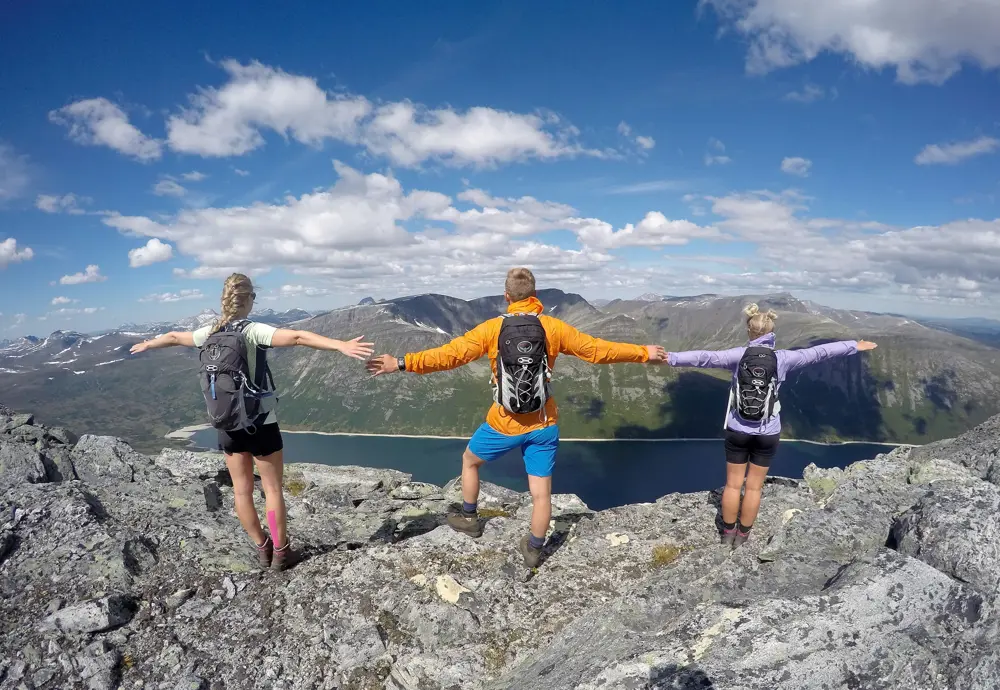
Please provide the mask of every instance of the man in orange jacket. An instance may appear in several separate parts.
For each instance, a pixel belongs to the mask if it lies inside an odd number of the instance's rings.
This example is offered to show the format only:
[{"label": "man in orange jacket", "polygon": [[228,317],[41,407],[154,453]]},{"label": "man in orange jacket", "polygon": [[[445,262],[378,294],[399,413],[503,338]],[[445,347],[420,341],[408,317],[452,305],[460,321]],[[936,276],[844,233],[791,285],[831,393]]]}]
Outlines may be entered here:
[{"label": "man in orange jacket", "polygon": [[[536,297],[535,278],[527,268],[513,268],[507,274],[504,297],[508,303],[507,315],[490,319],[463,335],[442,346],[400,358],[387,354],[371,359],[366,368],[375,376],[403,371],[421,374],[452,369],[489,355],[497,391],[485,422],[473,435],[463,455],[462,487],[463,513],[449,516],[448,523],[454,529],[475,536],[480,535],[477,508],[479,489],[479,467],[519,447],[522,452],[533,502],[530,533],[522,538],[519,547],[527,567],[537,567],[551,516],[551,478],[559,438],[557,405],[548,394],[548,375],[559,353],[569,354],[594,364],[629,362],[663,364],[668,356],[663,347],[608,342],[583,333],[563,321],[543,314],[544,307]],[[539,363],[532,365],[533,343],[538,343]],[[511,334],[525,334],[512,346]],[[514,314],[519,320],[511,318],[509,327],[503,322]],[[505,331],[504,344],[500,342],[501,330]],[[544,337],[537,329],[540,322]]]}]

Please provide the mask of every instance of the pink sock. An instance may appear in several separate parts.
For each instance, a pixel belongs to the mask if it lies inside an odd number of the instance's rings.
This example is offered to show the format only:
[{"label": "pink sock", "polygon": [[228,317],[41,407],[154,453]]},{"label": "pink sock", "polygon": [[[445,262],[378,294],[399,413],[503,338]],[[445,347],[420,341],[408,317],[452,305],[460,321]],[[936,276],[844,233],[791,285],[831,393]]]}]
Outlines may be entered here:
[{"label": "pink sock", "polygon": [[272,511],[267,511],[267,519],[272,539],[276,536],[277,532],[277,523],[275,513],[272,509]]}]

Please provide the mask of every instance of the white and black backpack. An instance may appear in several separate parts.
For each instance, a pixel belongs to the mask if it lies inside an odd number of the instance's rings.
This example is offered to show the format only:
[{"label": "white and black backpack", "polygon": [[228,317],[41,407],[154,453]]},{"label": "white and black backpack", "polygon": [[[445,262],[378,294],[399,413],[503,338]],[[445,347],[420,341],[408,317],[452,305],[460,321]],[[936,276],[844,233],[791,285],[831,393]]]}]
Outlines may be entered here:
[{"label": "white and black backpack", "polygon": [[730,399],[730,405],[734,404],[740,417],[748,421],[768,421],[780,408],[778,397],[778,370],[776,354],[772,348],[764,346],[747,347],[739,362],[733,381]]},{"label": "white and black backpack", "polygon": [[548,360],[546,333],[537,314],[504,314],[499,334],[494,393],[494,400],[511,414],[523,414],[537,412],[543,409],[550,395],[550,382],[551,376]]},{"label": "white and black backpack", "polygon": [[[257,349],[254,381],[249,374],[248,352],[243,332],[251,323],[245,320],[224,325],[218,332],[210,334],[200,349],[199,356],[200,364],[199,377],[208,413],[213,427],[222,431],[254,430],[255,424],[261,413],[261,400],[274,395],[274,383],[266,359],[266,351],[262,348]],[[266,381],[270,382],[270,390],[265,386]]]}]

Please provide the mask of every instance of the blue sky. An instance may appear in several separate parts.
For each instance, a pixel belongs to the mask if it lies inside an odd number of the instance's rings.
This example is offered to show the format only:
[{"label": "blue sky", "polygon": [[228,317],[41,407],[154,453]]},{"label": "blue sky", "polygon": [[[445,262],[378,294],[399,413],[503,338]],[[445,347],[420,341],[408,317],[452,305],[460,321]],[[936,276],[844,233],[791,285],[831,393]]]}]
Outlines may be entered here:
[{"label": "blue sky", "polygon": [[835,306],[936,315],[993,315],[1000,286],[1000,87],[1000,1],[950,6],[941,0],[804,3],[799,0],[708,0],[670,3],[508,4],[502,9],[456,2],[393,9],[318,3],[287,8],[234,3],[66,3],[57,14],[28,4],[3,10],[0,37],[0,290],[0,337],[173,318],[216,306],[222,277],[235,269],[253,274],[263,303],[274,308],[328,309],[361,299],[433,291],[467,297],[498,292],[507,266],[534,266],[542,285],[577,291],[591,298],[662,294],[789,292]]}]

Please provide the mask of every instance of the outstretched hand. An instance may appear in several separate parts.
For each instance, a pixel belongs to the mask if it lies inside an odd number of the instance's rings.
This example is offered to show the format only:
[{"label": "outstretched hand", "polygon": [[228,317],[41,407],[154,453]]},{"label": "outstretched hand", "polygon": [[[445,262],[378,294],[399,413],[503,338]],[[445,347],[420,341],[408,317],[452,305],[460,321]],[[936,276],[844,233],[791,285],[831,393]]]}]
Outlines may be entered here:
[{"label": "outstretched hand", "polygon": [[397,358],[389,354],[385,354],[371,359],[366,362],[366,368],[373,378],[384,374],[397,373],[399,369]]},{"label": "outstretched hand", "polygon": [[133,345],[130,350],[130,354],[137,354],[146,351],[148,348],[148,341],[144,341]]},{"label": "outstretched hand", "polygon": [[663,364],[667,362],[668,354],[663,347],[656,345],[647,345],[646,348],[649,356],[648,361],[649,364]]},{"label": "outstretched hand", "polygon": [[860,352],[873,350],[877,347],[876,343],[869,341],[861,340],[857,342],[857,350]]},{"label": "outstretched hand", "polygon": [[365,336],[360,336],[348,341],[342,341],[339,350],[342,354],[353,358],[362,360],[371,355],[374,351],[374,347],[373,343],[363,342],[358,342]]}]

